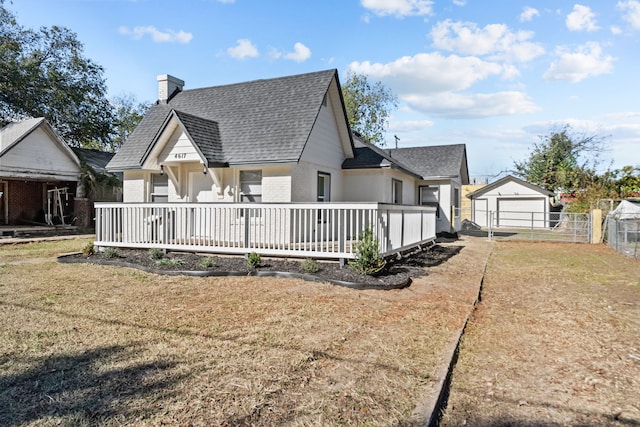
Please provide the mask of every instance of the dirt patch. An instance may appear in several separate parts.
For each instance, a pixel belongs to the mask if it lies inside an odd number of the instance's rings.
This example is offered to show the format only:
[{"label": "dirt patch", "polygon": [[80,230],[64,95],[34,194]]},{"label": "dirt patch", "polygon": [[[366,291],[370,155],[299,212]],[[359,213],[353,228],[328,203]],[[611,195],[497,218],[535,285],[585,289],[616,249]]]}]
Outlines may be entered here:
[{"label": "dirt patch", "polygon": [[119,248],[114,251],[98,252],[87,257],[80,254],[67,255],[60,260],[67,262],[86,262],[107,265],[118,265],[142,268],[147,271],[162,273],[176,272],[181,273],[202,273],[212,275],[254,275],[267,272],[287,273],[314,280],[331,282],[359,288],[384,289],[402,288],[408,286],[412,279],[428,274],[427,268],[439,265],[458,253],[462,247],[457,245],[437,245],[423,250],[415,251],[399,259],[392,259],[388,261],[384,270],[375,276],[360,274],[348,266],[342,266],[337,262],[316,262],[317,271],[309,271],[305,266],[309,261],[293,259],[262,258],[260,265],[255,268],[248,267],[247,259],[241,256],[215,256],[190,253],[170,252],[164,255],[155,251]]},{"label": "dirt patch", "polygon": [[640,335],[640,263],[613,252],[608,247],[582,244],[498,242],[489,261],[483,287],[482,300],[467,328],[454,374],[448,407],[441,426],[505,426],[509,425],[528,426],[640,426]]}]

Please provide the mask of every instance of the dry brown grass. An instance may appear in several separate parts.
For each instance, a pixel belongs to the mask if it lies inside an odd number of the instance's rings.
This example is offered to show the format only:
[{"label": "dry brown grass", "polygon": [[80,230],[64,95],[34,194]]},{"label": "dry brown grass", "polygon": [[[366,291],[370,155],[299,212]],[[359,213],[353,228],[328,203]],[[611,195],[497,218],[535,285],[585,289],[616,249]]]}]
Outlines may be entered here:
[{"label": "dry brown grass", "polygon": [[0,417],[6,425],[387,425],[411,424],[413,409],[437,379],[434,374],[444,358],[443,350],[461,325],[477,290],[486,244],[470,244],[461,253],[402,291],[357,291],[299,280],[246,277],[202,278],[161,276],[124,268],[77,264],[58,264],[53,257],[59,253],[82,250],[86,240],[0,247]]},{"label": "dry brown grass", "polygon": [[603,425],[640,426],[640,359],[640,297],[640,262],[617,254],[604,246],[550,243],[501,242],[496,245],[489,262],[483,289],[483,299],[466,331],[459,359],[454,372],[451,394],[443,425],[504,426],[556,426],[567,425],[598,426]]}]

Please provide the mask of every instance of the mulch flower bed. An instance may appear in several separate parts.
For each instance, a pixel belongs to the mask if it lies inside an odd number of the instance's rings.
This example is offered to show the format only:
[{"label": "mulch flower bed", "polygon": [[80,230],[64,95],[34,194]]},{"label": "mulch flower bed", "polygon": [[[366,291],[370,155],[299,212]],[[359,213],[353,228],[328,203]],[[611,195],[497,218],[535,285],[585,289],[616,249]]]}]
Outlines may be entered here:
[{"label": "mulch flower bed", "polygon": [[318,270],[314,272],[304,271],[304,260],[262,257],[260,265],[256,268],[250,268],[244,256],[223,256],[175,252],[169,252],[159,259],[158,251],[119,248],[116,250],[110,249],[87,256],[75,254],[58,257],[59,262],[72,263],[80,262],[131,267],[160,274],[180,274],[202,276],[248,275],[287,277],[296,277],[310,280],[327,282],[359,289],[394,289],[410,286],[411,279],[428,274],[427,267],[438,265],[458,253],[462,247],[436,245],[427,249],[409,254],[399,259],[390,259],[381,273],[374,276],[359,274],[347,265],[342,267],[338,262],[317,261]]}]

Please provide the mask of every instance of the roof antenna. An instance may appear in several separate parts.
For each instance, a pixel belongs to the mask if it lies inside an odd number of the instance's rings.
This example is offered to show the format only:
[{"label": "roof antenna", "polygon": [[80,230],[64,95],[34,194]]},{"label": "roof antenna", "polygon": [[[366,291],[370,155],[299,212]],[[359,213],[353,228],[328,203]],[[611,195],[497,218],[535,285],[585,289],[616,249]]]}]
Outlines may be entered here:
[{"label": "roof antenna", "polygon": [[395,141],[395,147],[397,150],[398,146],[398,142],[400,139],[401,138],[397,137],[397,135],[394,135]]}]

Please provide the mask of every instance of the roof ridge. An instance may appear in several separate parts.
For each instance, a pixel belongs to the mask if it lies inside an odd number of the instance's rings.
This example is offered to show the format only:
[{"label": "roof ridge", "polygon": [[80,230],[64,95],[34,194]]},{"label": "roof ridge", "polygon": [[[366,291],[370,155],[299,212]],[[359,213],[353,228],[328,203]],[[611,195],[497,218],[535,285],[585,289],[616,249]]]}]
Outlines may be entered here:
[{"label": "roof ridge", "polygon": [[271,78],[256,79],[239,82],[208,86],[196,88],[188,89],[183,89],[179,94],[217,88],[231,87],[250,84],[254,83],[276,81],[280,81],[285,80],[326,73],[337,73],[337,69],[333,68],[332,69],[328,69],[286,76],[275,77]]}]

